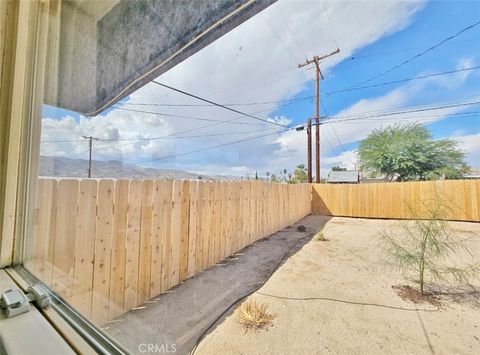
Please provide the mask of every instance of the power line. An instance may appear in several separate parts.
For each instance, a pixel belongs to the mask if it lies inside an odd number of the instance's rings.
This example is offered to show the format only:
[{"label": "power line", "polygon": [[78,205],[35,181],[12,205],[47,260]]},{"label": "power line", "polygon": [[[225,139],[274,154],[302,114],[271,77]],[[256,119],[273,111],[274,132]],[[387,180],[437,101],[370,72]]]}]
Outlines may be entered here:
[{"label": "power line", "polygon": [[[355,165],[355,164],[351,158],[349,153],[346,150],[342,142],[333,125],[330,125],[331,128],[334,133],[341,148],[348,158],[353,165]],[[323,101],[321,103],[321,107],[322,107],[326,116],[329,116]]]},{"label": "power line", "polygon": [[[367,117],[354,120],[350,121],[350,124],[363,123],[391,122],[396,122],[400,120],[426,121],[433,118],[444,117],[449,117],[453,116],[457,117],[460,116],[465,117],[469,117],[474,116],[480,114],[480,111],[474,111],[472,112],[443,114],[429,115],[411,117],[389,118],[373,118]],[[329,122],[324,123],[335,123],[338,121],[334,120]],[[340,120],[337,122],[345,122]],[[476,117],[471,117],[474,118]]]},{"label": "power line", "polygon": [[[220,125],[223,123],[228,123],[238,118],[239,117],[235,117],[231,119],[226,121],[220,121],[217,123],[215,123],[207,125],[178,132],[173,132],[173,133],[158,137],[156,137],[149,139],[144,139],[147,140],[154,140],[170,138],[181,138],[185,137],[187,138],[189,136],[178,136],[178,135],[191,132],[198,131],[205,128],[209,128]],[[137,141],[133,141],[135,142],[124,143],[126,144],[117,145],[116,148],[120,148],[125,146],[130,145],[137,143]],[[199,135],[196,137],[200,137],[202,136],[204,137],[208,135]],[[195,138],[195,136],[190,136],[191,138]],[[267,111],[265,110],[259,112],[258,113]],[[267,131],[269,130],[268,128]],[[264,131],[266,130],[261,130]]]},{"label": "power line", "polygon": [[[428,107],[423,107],[416,109],[401,110],[369,115],[368,112],[361,113],[357,116],[353,115],[349,116],[332,116],[322,117],[323,119],[320,123],[321,125],[326,124],[341,122],[355,121],[369,119],[379,117],[395,116],[396,115],[413,113],[452,108],[469,106],[476,105],[480,104],[480,101],[475,101],[471,102],[464,102],[445,105],[432,106]],[[452,113],[442,114],[430,116],[419,116],[423,118],[430,118],[448,116],[470,115],[480,113],[475,111],[473,112],[461,113]],[[403,119],[413,119],[416,117],[407,117]],[[297,126],[299,128],[305,127],[305,124]],[[375,122],[382,120],[380,119],[376,119]],[[378,111],[369,111],[372,112],[380,112]]]},{"label": "power line", "polygon": [[373,115],[346,117],[342,118],[342,116],[333,117],[329,117],[330,119],[324,123],[342,122],[361,119],[364,118],[370,118],[390,116],[394,115],[414,113],[423,112],[432,110],[436,110],[450,108],[462,107],[467,106],[476,105],[480,104],[480,100],[475,102],[471,102],[461,103],[446,105],[431,107],[399,111]]},{"label": "power line", "polygon": [[322,1],[322,3],[324,10],[325,15],[327,18],[327,19],[329,26],[332,37],[337,48],[339,48],[339,46],[336,39],[331,22],[329,15],[327,10],[325,1]]},{"label": "power line", "polygon": [[260,13],[261,17],[268,26],[277,39],[287,51],[289,54],[294,64],[296,61],[296,59],[294,57],[294,56],[290,50],[285,44],[280,37],[272,27],[269,22],[266,18],[262,13]]},{"label": "power line", "polygon": [[[415,51],[419,49],[425,49],[429,47],[421,46],[415,46],[417,47],[402,48],[394,50],[387,51],[383,51],[351,56],[343,59],[345,61],[352,61],[360,59],[374,57],[383,56],[401,53]],[[457,44],[461,43],[474,42],[472,41],[478,42],[480,38],[469,38],[471,39],[459,40],[455,41],[452,43]],[[327,62],[332,60],[334,59],[326,59]]]},{"label": "power line", "polygon": [[151,162],[167,159],[188,155],[209,150],[215,149],[244,142],[257,139],[262,138],[273,135],[282,133],[296,128],[288,128],[283,130],[267,134],[251,137],[246,138],[213,146],[203,148],[195,150],[182,153],[174,154],[153,159],[136,163],[141,164]]},{"label": "power line", "polygon": [[202,121],[217,122],[223,123],[227,122],[232,124],[249,125],[261,125],[263,124],[244,122],[231,121],[229,122],[225,120],[219,120],[201,117],[172,114],[156,112],[152,111],[139,110],[135,109],[122,108],[118,107],[120,108],[116,108],[117,110],[133,112],[141,113],[159,116],[166,117],[182,118]]},{"label": "power line", "polygon": [[[100,142],[121,142],[128,141],[133,142],[150,141],[164,139],[174,139],[197,138],[211,137],[220,136],[224,136],[241,134],[265,132],[265,129],[261,129],[261,130],[233,132],[225,132],[208,134],[198,135],[194,135],[180,136],[170,135],[157,137],[145,138],[121,139],[99,139]],[[276,129],[278,128],[271,128],[266,131]]]},{"label": "power line", "polygon": [[[314,97],[307,96],[307,97],[294,98],[290,99],[279,100],[269,101],[256,102],[238,103],[226,103],[222,105],[229,106],[252,106],[259,105],[274,104],[278,103],[285,104],[294,103],[307,100]],[[217,105],[209,104],[176,104],[142,103],[121,103],[121,105],[132,106],[145,106],[168,107],[211,107]]]},{"label": "power line", "polygon": [[[440,103],[434,105],[432,104],[427,106],[419,104],[415,105],[400,106],[392,107],[388,109],[372,110],[360,112],[361,113],[350,115],[337,115],[326,117],[330,119],[333,118],[347,118],[358,117],[358,115],[365,115],[381,113],[386,113],[397,112],[394,110],[409,110],[419,108],[432,107],[436,107],[440,105]],[[451,98],[457,100],[461,99],[464,100],[480,100],[480,95],[474,95],[472,96],[459,96]],[[454,104],[454,105],[467,103],[460,101],[460,102],[452,100],[445,100],[444,103],[446,105]]]},{"label": "power line", "polygon": [[[275,79],[282,78],[296,73],[296,71],[291,71],[297,67],[291,64],[288,67],[277,70],[261,75],[255,75],[255,78],[241,82],[235,85],[230,86],[226,88],[221,88],[212,92],[213,96],[216,96],[213,94],[225,94],[226,92],[230,92],[234,91],[239,88],[242,88],[246,86],[251,87],[251,83],[255,83],[260,81],[263,83],[272,83],[278,80],[269,81],[265,81],[266,78],[275,77]],[[258,86],[263,86],[262,84]]]},{"label": "power line", "polygon": [[177,92],[187,96],[192,97],[197,99],[211,104],[242,115],[248,117],[267,123],[281,127],[285,128],[288,126],[257,117],[255,116],[232,108],[195,95],[176,88],[170,86],[156,81],[157,80],[152,80],[152,84],[153,83],[160,86]]},{"label": "power line", "polygon": [[[220,121],[216,123],[210,124],[203,126],[186,130],[178,132],[176,132],[160,137],[155,137],[158,139],[173,137],[177,135],[187,133],[213,127],[218,126],[224,123],[228,123],[237,119],[243,116],[238,116],[231,119],[224,121]],[[118,148],[137,143],[135,142],[131,143],[128,143],[115,146]],[[259,111],[255,113],[253,114],[256,114],[266,112],[271,110],[269,109],[266,110]],[[284,105],[288,105],[292,103],[288,103]]]},{"label": "power line", "polygon": [[426,49],[404,61],[370,78],[352,86],[349,88],[354,88],[372,81],[389,73],[401,67],[430,52],[439,47],[445,43],[457,37],[463,33],[479,25],[480,21],[478,21],[464,28],[455,34],[450,36],[430,47]]},{"label": "power line", "polygon": [[468,71],[475,70],[480,68],[480,66],[476,66],[472,67],[464,68],[461,69],[431,74],[408,78],[396,80],[394,81],[386,82],[364,86],[355,87],[344,89],[332,91],[325,93],[328,95],[339,93],[354,91],[364,89],[382,86],[396,84],[411,81],[430,78],[433,77],[447,75],[462,72]]},{"label": "power line", "polygon": [[290,34],[296,43],[301,52],[304,54],[305,58],[307,58],[307,55],[305,50],[298,40],[295,35],[295,33],[290,26],[288,22],[281,9],[281,7],[279,3],[276,7],[282,18],[282,19],[286,26]]},{"label": "power line", "polygon": [[69,143],[80,142],[84,142],[84,140],[42,140],[41,143]]},{"label": "power line", "polygon": [[324,130],[321,131],[324,136],[325,139],[328,145],[333,152],[335,152],[336,149],[334,148],[329,139]]}]

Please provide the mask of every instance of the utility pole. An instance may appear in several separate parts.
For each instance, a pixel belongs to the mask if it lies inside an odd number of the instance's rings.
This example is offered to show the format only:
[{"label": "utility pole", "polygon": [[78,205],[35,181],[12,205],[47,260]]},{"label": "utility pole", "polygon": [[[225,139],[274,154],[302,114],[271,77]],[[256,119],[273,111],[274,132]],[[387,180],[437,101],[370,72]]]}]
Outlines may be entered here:
[{"label": "utility pole", "polygon": [[311,133],[312,127],[312,122],[311,118],[308,119],[307,128],[307,179],[308,183],[312,183],[312,137]]},{"label": "utility pole", "polygon": [[311,60],[306,60],[303,64],[299,64],[297,68],[301,68],[307,65],[315,64],[315,121],[316,128],[315,135],[315,141],[316,163],[316,183],[320,183],[320,122],[319,124],[320,116],[320,111],[319,107],[320,103],[320,84],[319,86],[320,78],[324,79],[323,75],[321,72],[319,65],[320,60],[324,59],[333,55],[337,54],[341,51],[337,47],[337,50],[329,54],[320,57],[315,55]]},{"label": "utility pole", "polygon": [[88,178],[91,178],[92,164],[92,154],[93,140],[98,140],[98,138],[91,136],[81,136],[85,139],[88,139],[89,143],[89,159],[88,174]]}]

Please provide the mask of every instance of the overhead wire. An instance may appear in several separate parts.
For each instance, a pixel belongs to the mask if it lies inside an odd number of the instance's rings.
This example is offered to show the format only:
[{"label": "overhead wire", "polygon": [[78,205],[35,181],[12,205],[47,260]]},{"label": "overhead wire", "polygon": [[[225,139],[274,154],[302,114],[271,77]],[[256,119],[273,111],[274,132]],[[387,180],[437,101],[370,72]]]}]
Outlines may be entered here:
[{"label": "overhead wire", "polygon": [[282,10],[281,9],[280,3],[274,8],[276,8],[280,15],[282,19],[285,24],[287,29],[297,45],[297,46],[305,57],[305,60],[308,56],[306,51],[300,43],[298,39],[296,38],[295,33],[290,26]]},{"label": "overhead wire", "polygon": [[[344,61],[353,61],[366,58],[386,56],[400,53],[416,51],[416,50],[429,48],[424,46],[419,46],[415,47],[403,48],[393,50],[389,50],[376,52],[357,55],[353,55],[349,57],[344,58]],[[446,44],[458,44],[470,42],[478,42],[480,38],[469,38],[471,39],[457,40]],[[332,61],[337,60],[336,58],[327,58],[321,61]]]},{"label": "overhead wire", "polygon": [[366,118],[370,118],[391,116],[403,114],[415,113],[441,109],[462,107],[476,105],[480,104],[480,101],[476,101],[474,102],[468,102],[446,105],[442,105],[431,107],[427,107],[415,109],[398,111],[394,112],[390,112],[372,115],[360,116],[362,115],[356,116],[344,116],[342,119],[342,116],[337,116],[327,117],[330,118],[323,123],[342,122],[356,120]]},{"label": "overhead wire", "polygon": [[196,138],[200,138],[220,136],[224,136],[241,134],[252,133],[256,133],[263,132],[271,130],[279,129],[275,127],[273,128],[257,130],[243,131],[225,132],[208,134],[198,135],[194,135],[178,136],[172,135],[156,137],[137,138],[127,139],[99,139],[99,142],[134,142],[151,141],[165,139],[177,139]]},{"label": "overhead wire", "polygon": [[[472,111],[474,112],[456,113],[451,113],[431,115],[426,115],[409,117],[387,118],[373,118],[367,117],[349,121],[349,124],[371,123],[386,122],[397,122],[401,120],[418,121],[428,121],[435,118],[444,117],[446,118],[462,116],[461,117],[473,118],[480,114],[480,111]],[[324,122],[327,123],[338,123],[336,121]],[[337,121],[341,123],[345,121]]]},{"label": "overhead wire", "polygon": [[141,164],[153,162],[161,160],[169,159],[178,157],[197,153],[215,149],[240,143],[265,137],[286,132],[295,128],[286,128],[286,129],[278,131],[271,133],[249,137],[242,139],[228,142],[212,146],[185,152],[173,154],[161,157],[140,162],[136,164]]},{"label": "overhead wire", "polygon": [[[341,148],[347,157],[354,166],[355,164],[350,156],[350,155],[345,148],[338,134],[337,133],[335,128],[334,125],[330,125],[330,127],[334,133]],[[326,116],[328,117],[329,115],[323,102],[322,100],[321,102],[321,106],[323,109]],[[325,134],[326,136],[326,133]]]},{"label": "overhead wire", "polygon": [[349,92],[358,90],[390,85],[407,82],[417,80],[446,75],[462,72],[470,71],[479,69],[480,66],[475,66],[471,67],[463,68],[460,69],[447,71],[443,72],[424,75],[408,78],[375,84],[364,86],[355,87],[338,90],[331,91],[326,93],[327,95],[331,95],[339,93]]},{"label": "overhead wire", "polygon": [[[259,105],[274,104],[278,103],[282,104],[285,103],[285,104],[293,102],[294,103],[307,100],[314,97],[312,96],[305,97],[295,98],[290,99],[267,101],[254,102],[238,103],[226,103],[222,105],[229,106],[254,106]],[[173,104],[151,103],[131,103],[127,102],[125,103],[121,103],[122,105],[133,106],[147,106],[168,107],[211,107],[216,105],[210,104]]]},{"label": "overhead wire", "polygon": [[262,14],[264,13],[260,13],[260,15],[261,17],[270,29],[271,31],[277,39],[279,41],[289,54],[291,58],[293,63],[296,63],[297,61],[295,58],[295,54],[294,56],[288,47],[287,47],[280,37],[273,28],[266,17]]},{"label": "overhead wire", "polygon": [[332,24],[330,18],[329,14],[328,16],[328,11],[326,6],[326,2],[324,1],[322,1],[322,3],[324,10],[325,15],[327,19],[327,21],[329,25],[330,31],[332,35],[332,37],[336,46],[336,48],[339,48],[339,46],[334,33]]},{"label": "overhead wire", "polygon": [[285,128],[286,126],[273,121],[268,120],[260,118],[255,116],[221,104],[215,102],[201,97],[187,92],[173,87],[159,82],[153,79],[152,83],[171,90],[182,94],[214,105],[225,109],[229,111],[237,113],[246,117],[249,117],[259,121],[278,126]]},{"label": "overhead wire", "polygon": [[411,57],[388,69],[384,71],[379,73],[368,79],[360,82],[346,89],[357,87],[370,82],[379,78],[407,64],[419,58],[441,46],[445,43],[459,36],[463,33],[479,25],[480,25],[480,21],[478,21],[462,29],[456,33],[448,37],[433,45]]},{"label": "overhead wire", "polygon": [[182,118],[203,121],[216,122],[225,123],[227,122],[231,124],[250,125],[261,125],[263,124],[247,122],[234,121],[218,120],[209,118],[193,116],[181,115],[173,114],[142,110],[135,109],[131,109],[119,107],[115,109],[117,110],[124,111],[141,113],[159,116],[166,117]]}]

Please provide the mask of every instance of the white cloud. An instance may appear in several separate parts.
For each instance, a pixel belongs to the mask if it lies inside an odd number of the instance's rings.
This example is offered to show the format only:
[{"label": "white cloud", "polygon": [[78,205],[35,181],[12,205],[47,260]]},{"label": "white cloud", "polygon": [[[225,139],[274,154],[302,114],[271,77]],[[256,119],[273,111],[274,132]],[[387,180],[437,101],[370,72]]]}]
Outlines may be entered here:
[{"label": "white cloud", "polygon": [[[322,1],[280,1],[160,77],[160,81],[221,103],[272,101],[285,99],[299,92],[313,76],[311,70],[297,70],[295,66],[307,57],[331,52],[336,49]],[[214,122],[168,117],[161,117],[118,110],[113,110],[106,115],[93,118],[82,118],[77,122],[71,118],[60,120],[45,118],[43,122],[43,140],[81,140],[81,135],[92,135],[105,139],[129,139],[158,137],[189,130],[185,135],[209,135],[209,137],[184,139],[162,139],[131,144],[127,142],[96,143],[99,159],[120,159],[139,162],[217,145],[249,136],[267,134],[276,127],[245,117],[237,117],[234,122],[213,126]],[[270,136],[193,155],[182,156],[175,160],[159,160],[154,166],[205,172],[244,174],[248,171],[275,171],[285,168],[292,170],[297,163],[304,162],[306,149],[304,132],[290,131],[277,136]],[[334,34],[342,52],[326,61],[322,69],[327,73],[339,62],[364,46],[408,26],[414,14],[424,6],[424,1],[388,1],[356,2],[335,1],[326,3]],[[195,100],[150,83],[130,96],[130,103],[164,103],[199,104]],[[217,120],[231,120],[240,115],[219,108],[207,107],[127,107],[177,115],[195,116]],[[413,93],[398,89],[378,99],[360,101],[340,114],[354,114],[364,111],[386,109],[407,103]],[[86,157],[87,142],[42,145],[42,154]],[[362,138],[375,124],[367,125],[337,124],[336,129],[345,142],[352,142]],[[272,103],[258,106],[241,106],[237,109],[283,123],[289,122],[288,117],[269,118],[268,113],[274,111],[277,105]],[[224,136],[211,136],[219,132],[253,132]],[[332,154],[327,147],[325,153]],[[237,123],[254,123],[249,125]]]},{"label": "white cloud", "polygon": [[467,154],[466,159],[470,166],[476,168],[480,168],[480,133],[477,134],[460,136],[450,137],[457,141],[460,149],[464,150]]}]

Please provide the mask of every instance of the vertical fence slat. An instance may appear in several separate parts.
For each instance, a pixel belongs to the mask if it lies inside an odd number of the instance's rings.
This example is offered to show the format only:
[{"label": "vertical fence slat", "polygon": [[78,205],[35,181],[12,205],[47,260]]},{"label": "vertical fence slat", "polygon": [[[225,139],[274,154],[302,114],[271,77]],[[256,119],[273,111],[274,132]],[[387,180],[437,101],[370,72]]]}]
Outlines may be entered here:
[{"label": "vertical fence slat", "polygon": [[32,251],[27,257],[25,266],[48,286],[52,286],[53,259],[55,235],[57,188],[57,180],[53,179],[38,179],[37,194],[35,201],[34,235],[32,237]]},{"label": "vertical fence slat", "polygon": [[127,311],[137,305],[138,277],[139,247],[141,226],[141,213],[142,191],[142,181],[138,180],[132,180],[129,187],[128,202],[127,228],[126,239],[126,251],[125,274],[125,283],[124,310]]},{"label": "vertical fence slat", "polygon": [[181,187],[181,199],[180,216],[179,253],[179,281],[185,280],[188,276],[189,245],[189,229],[190,197],[190,181],[182,181]]},{"label": "vertical fence slat", "polygon": [[109,302],[111,261],[113,223],[114,187],[114,180],[100,180],[98,184],[97,201],[97,217],[95,243],[94,270],[92,309],[92,318],[95,323],[102,324],[109,320]]},{"label": "vertical fence slat", "polygon": [[153,194],[152,241],[151,250],[150,273],[150,297],[153,297],[161,293],[162,289],[161,285],[162,281],[162,252],[164,235],[163,232],[165,228],[163,195],[165,186],[163,181],[154,181]]},{"label": "vertical fence slat", "polygon": [[171,276],[170,278],[171,268],[170,266],[171,262],[171,244],[170,246],[171,240],[172,214],[173,198],[172,194],[173,190],[173,182],[168,180],[164,181],[163,201],[164,217],[163,244],[162,242],[162,282],[161,287],[163,292],[167,290],[171,287]]},{"label": "vertical fence slat", "polygon": [[97,182],[94,180],[82,180],[79,185],[78,202],[78,214],[76,226],[76,233],[74,253],[74,282],[72,296],[72,305],[85,315],[90,318],[92,313],[92,292],[94,269],[93,271],[96,227]]},{"label": "vertical fence slat", "polygon": [[141,226],[139,248],[138,280],[137,303],[142,303],[149,299],[150,299],[150,279],[151,257],[152,218],[153,208],[153,180],[145,180],[142,182],[141,213]]},{"label": "vertical fence slat", "polygon": [[110,290],[109,295],[109,319],[113,319],[123,313],[124,307],[124,299],[126,256],[127,213],[128,213],[129,180],[117,180],[115,183],[113,224],[112,241]]},{"label": "vertical fence slat", "polygon": [[172,230],[170,242],[170,257],[171,261],[170,286],[172,287],[178,284],[180,279],[179,277],[180,265],[180,250],[181,244],[180,240],[181,236],[181,215],[182,203],[183,181],[174,181],[173,188],[173,196],[172,219]]},{"label": "vertical fence slat", "polygon": [[199,182],[197,184],[197,193],[196,191],[197,198],[197,202],[196,207],[197,205],[196,218],[196,232],[195,255],[195,274],[203,270],[202,266],[203,264],[203,212],[205,208],[204,203],[204,191],[203,193],[204,184]]},{"label": "vertical fence slat", "polygon": [[198,181],[190,181],[190,190],[189,194],[190,198],[190,204],[188,218],[189,227],[188,228],[188,256],[187,273],[187,277],[192,277],[195,273],[196,267],[197,249],[196,251],[197,241],[197,224],[198,202]]},{"label": "vertical fence slat", "polygon": [[75,180],[64,179],[59,181],[57,191],[57,201],[55,237],[53,259],[53,271],[52,288],[67,301],[71,302],[73,288],[76,238],[76,229],[77,207],[78,191],[79,181]]}]

